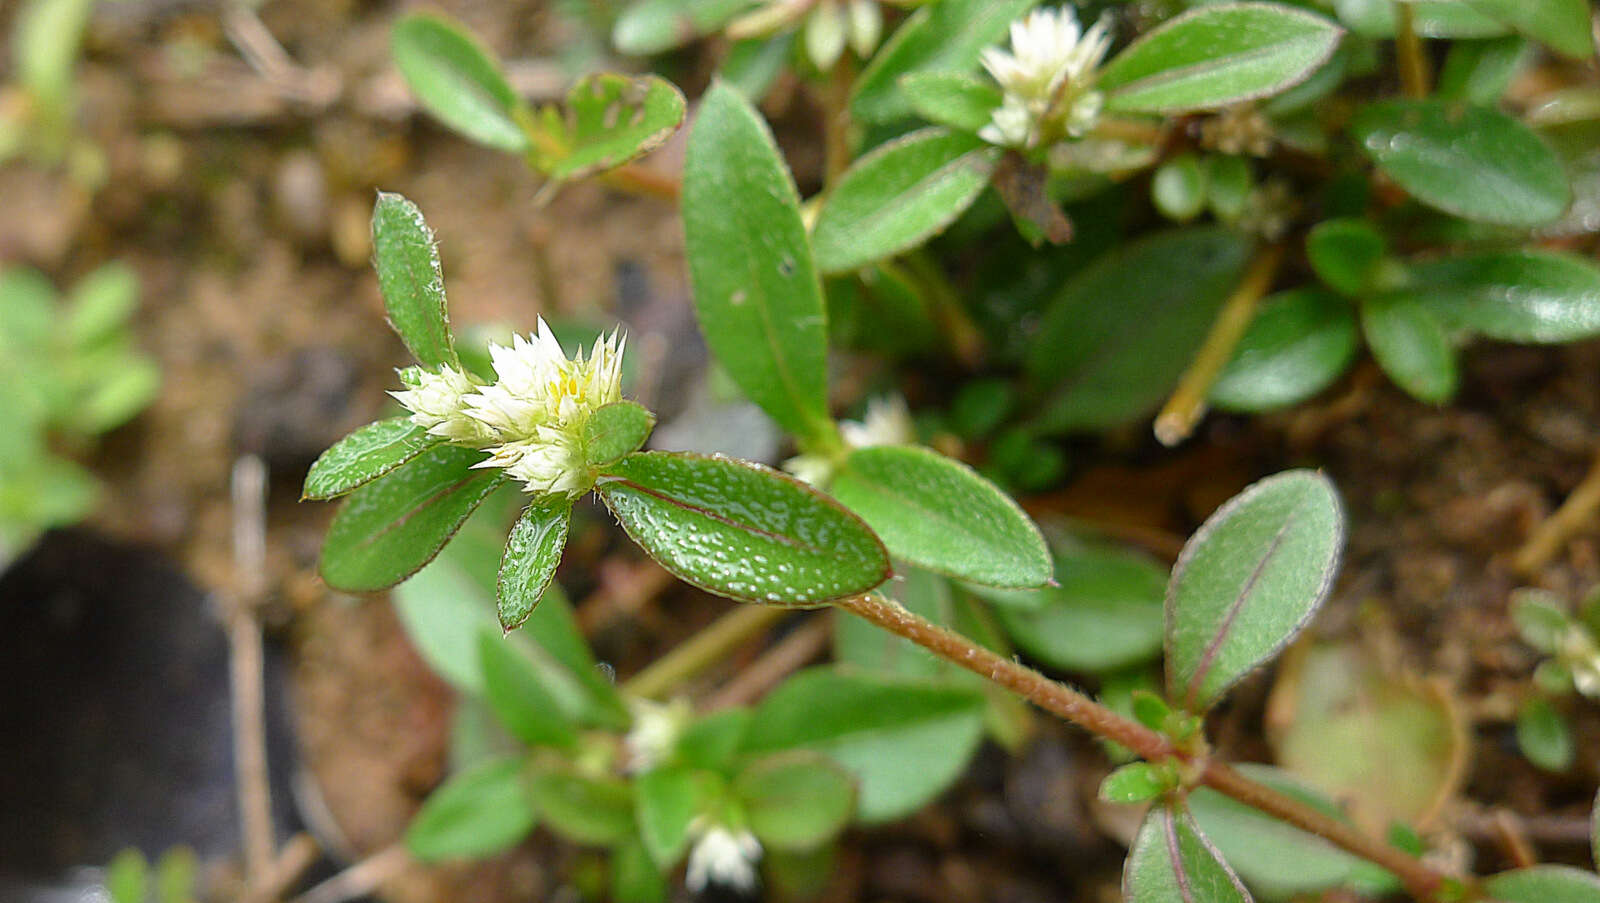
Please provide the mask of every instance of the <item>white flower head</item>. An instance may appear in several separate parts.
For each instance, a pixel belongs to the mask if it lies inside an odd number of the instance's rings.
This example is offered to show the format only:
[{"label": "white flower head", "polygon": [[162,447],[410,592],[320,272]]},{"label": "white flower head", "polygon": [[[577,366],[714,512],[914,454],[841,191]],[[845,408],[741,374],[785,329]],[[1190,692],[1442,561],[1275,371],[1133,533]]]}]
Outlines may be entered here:
[{"label": "white flower head", "polygon": [[[839,425],[840,436],[846,448],[853,449],[889,445],[911,444],[916,441],[915,426],[903,397],[895,395],[878,397],[869,401],[862,421],[841,421]],[[803,481],[814,486],[821,486],[830,481],[838,462],[833,457],[822,454],[802,454],[789,459],[783,463],[783,469]]]},{"label": "white flower head", "polygon": [[436,374],[420,367],[413,367],[400,371],[401,380],[409,388],[389,393],[411,412],[410,420],[431,435],[455,442],[475,443],[486,438],[487,434],[482,425],[470,416],[465,405],[465,399],[478,388],[476,381],[464,372],[444,364]]},{"label": "white flower head", "polygon": [[589,416],[598,407],[621,399],[621,361],[625,343],[615,332],[596,341],[587,361],[581,351],[569,360],[541,317],[534,337],[514,336],[511,346],[490,345],[490,354],[498,380],[462,398],[466,413],[489,437],[482,447],[492,456],[475,467],[499,467],[524,483],[529,492],[575,496],[589,489],[593,482],[584,465],[583,430]]},{"label": "white flower head", "polygon": [[1036,10],[1010,25],[1010,52],[997,47],[986,48],[981,55],[982,63],[1004,91],[1004,101],[978,135],[993,144],[1014,147],[1035,147],[1067,136],[1079,137],[1088,132],[1098,117],[1104,98],[1092,89],[1096,73],[1111,44],[1108,21],[1104,16],[1086,31],[1082,29],[1072,8]]},{"label": "white flower head", "polygon": [[693,713],[685,700],[679,700],[666,704],[644,699],[630,700],[629,707],[633,717],[632,727],[624,739],[624,748],[627,754],[626,770],[633,773],[647,772],[671,758]]},{"label": "white flower head", "polygon": [[758,840],[747,830],[733,831],[721,825],[714,825],[700,832],[699,837],[689,854],[685,882],[686,887],[692,892],[699,893],[714,884],[748,894],[756,889],[758,878],[756,866],[762,856],[762,848]]}]

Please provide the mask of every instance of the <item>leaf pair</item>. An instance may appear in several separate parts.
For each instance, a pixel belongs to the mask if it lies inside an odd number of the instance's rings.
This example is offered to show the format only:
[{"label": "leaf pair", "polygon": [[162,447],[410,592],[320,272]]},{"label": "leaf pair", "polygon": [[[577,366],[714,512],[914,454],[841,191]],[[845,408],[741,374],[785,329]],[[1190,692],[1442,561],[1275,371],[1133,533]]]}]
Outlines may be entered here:
[{"label": "leaf pair", "polygon": [[392,31],[392,50],[398,68],[422,106],[446,125],[469,139],[496,149],[525,155],[539,171],[557,181],[570,181],[617,167],[660,146],[681,125],[686,109],[685,99],[674,85],[653,75],[634,79],[613,73],[594,74],[579,80],[569,91],[563,109],[550,106],[531,111],[508,83],[497,61],[475,38],[446,19],[418,13],[400,20]]}]

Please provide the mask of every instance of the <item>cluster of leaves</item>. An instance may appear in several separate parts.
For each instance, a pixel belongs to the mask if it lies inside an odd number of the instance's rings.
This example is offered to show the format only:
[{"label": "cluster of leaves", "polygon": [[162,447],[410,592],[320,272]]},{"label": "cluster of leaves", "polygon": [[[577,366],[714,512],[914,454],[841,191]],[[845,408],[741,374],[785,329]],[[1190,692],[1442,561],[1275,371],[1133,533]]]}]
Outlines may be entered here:
[{"label": "cluster of leaves", "polygon": [[106,868],[103,883],[111,903],[196,903],[199,864],[193,850],[178,845],[167,850],[156,860],[153,868],[142,852],[131,848],[118,853]]},{"label": "cluster of leaves", "polygon": [[[583,444],[597,495],[645,552],[684,581],[741,601],[810,608],[873,593],[1006,655],[1016,647],[1063,670],[1101,673],[1135,718],[1173,743],[1175,759],[1129,764],[1106,780],[1106,799],[1151,804],[1125,867],[1126,894],[1140,903],[1242,900],[1347,887],[1383,894],[1395,879],[1316,838],[1197,784],[1190,763],[1206,759],[1203,717],[1241,677],[1278,655],[1328,594],[1343,530],[1332,486],[1300,470],[1259,482],[1218,511],[1191,540],[1169,578],[1147,560],[1063,533],[1050,544],[1010,498],[976,470],[925,447],[850,445],[829,410],[827,355],[843,321],[862,340],[937,334],[968,314],[926,245],[954,252],[1008,217],[1024,242],[978,269],[977,305],[1036,317],[1035,329],[986,322],[995,360],[1022,373],[969,383],[944,422],[969,440],[990,439],[990,474],[1027,486],[1053,483],[1063,468],[1041,437],[1112,428],[1146,416],[1179,378],[1263,247],[1301,246],[1307,284],[1266,299],[1208,393],[1218,407],[1251,412],[1297,403],[1330,386],[1354,359],[1359,328],[1379,365],[1417,399],[1442,403],[1455,390],[1455,347],[1469,337],[1557,343],[1600,334],[1600,268],[1575,256],[1525,246],[1531,230],[1560,230],[1586,150],[1495,108],[1533,39],[1577,59],[1592,55],[1582,3],[1558,0],[1536,14],[1507,3],[1417,4],[1403,20],[1453,42],[1437,93],[1421,100],[1370,96],[1377,42],[1393,36],[1390,2],[1335,2],[1339,22],[1278,2],[1207,4],[1153,23],[1098,71],[1102,125],[1084,139],[1020,151],[993,147],[979,137],[1003,97],[974,74],[980,52],[1034,3],[940,0],[906,17],[850,87],[846,108],[871,146],[808,206],[751,99],[789,55],[789,34],[738,45],[703,100],[689,139],[681,199],[693,299],[707,343],[728,377],[827,472],[818,488],[733,458],[641,451],[654,417],[628,401],[599,409]],[[538,497],[500,544],[493,516],[468,568],[461,539],[399,592],[408,627],[432,662],[520,742],[512,752],[485,740],[428,803],[409,837],[418,856],[478,855],[514,842],[539,822],[574,841],[611,848],[615,895],[651,901],[705,823],[748,827],[778,858],[823,852],[851,816],[868,823],[907,814],[958,775],[984,730],[1009,743],[1027,731],[1024,712],[984,682],[860,621],[839,622],[835,666],[797,674],[753,710],[678,715],[682,728],[658,760],[633,762],[627,737],[649,714],[602,678],[550,582],[565,543],[572,504]],[[665,139],[683,119],[683,97],[661,79],[597,75],[579,82],[563,107],[525,108],[482,47],[443,19],[413,15],[395,29],[395,59],[425,107],[468,138],[519,155],[554,183],[613,171]],[[503,495],[500,476],[472,469],[484,453],[438,443],[399,417],[364,428],[327,452],[307,480],[307,497],[350,496],[331,529],[321,568],[330,584],[359,591],[391,586],[426,565],[485,501]],[[376,265],[390,319],[422,366],[458,365],[433,238],[410,202],[385,194],[373,216]],[[754,3],[648,0],[619,22],[617,39],[638,52],[657,51],[750,14]],[[1491,877],[1482,890],[1505,902],[1593,896],[1594,875],[1539,866]],[[1217,221],[1133,235],[1136,218],[1111,214],[1146,172],[1155,213],[1183,224],[1208,214]],[[1337,818],[1339,809],[1283,772],[1254,767],[1248,777]],[[1313,214],[1292,206],[1285,155],[1316,158]],[[1164,682],[1139,677],[1158,654],[1165,658]],[[463,619],[460,599],[481,599],[482,618]],[[1021,248],[1072,240],[1042,260]]]},{"label": "cluster of leaves", "polygon": [[1533,671],[1533,691],[1523,702],[1516,721],[1516,736],[1525,756],[1534,764],[1551,771],[1564,771],[1571,766],[1577,748],[1569,727],[1558,706],[1574,693],[1592,699],[1600,699],[1600,600],[1600,596],[1591,591],[1574,616],[1560,598],[1543,590],[1525,589],[1513,596],[1511,615],[1524,642],[1545,656]]},{"label": "cluster of leaves", "polygon": [[126,422],[153,401],[161,378],[155,362],[136,348],[128,322],[138,303],[138,284],[131,269],[112,263],[84,277],[63,301],[45,276],[22,267],[0,271],[0,376],[8,389],[0,395],[0,408],[10,426],[0,438],[0,567],[27,547],[42,530],[79,521],[93,507],[98,483],[68,455],[85,450],[94,438]]}]

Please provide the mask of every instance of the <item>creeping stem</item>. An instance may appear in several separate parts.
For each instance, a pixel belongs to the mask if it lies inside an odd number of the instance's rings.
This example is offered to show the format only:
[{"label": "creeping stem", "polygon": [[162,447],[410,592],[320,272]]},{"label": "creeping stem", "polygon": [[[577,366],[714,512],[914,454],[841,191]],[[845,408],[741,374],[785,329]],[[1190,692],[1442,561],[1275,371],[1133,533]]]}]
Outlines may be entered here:
[{"label": "creeping stem", "polygon": [[[1168,737],[1107,708],[1082,693],[931,622],[878,595],[869,593],[839,601],[833,604],[933,652],[948,661],[1012,690],[1037,706],[1102,737],[1117,742],[1146,760],[1157,761],[1194,755],[1177,748]],[[1200,783],[1304,830],[1392,872],[1418,901],[1432,901],[1447,878],[1427,864],[1289,796],[1247,778],[1225,763],[1212,760],[1201,763]]]}]

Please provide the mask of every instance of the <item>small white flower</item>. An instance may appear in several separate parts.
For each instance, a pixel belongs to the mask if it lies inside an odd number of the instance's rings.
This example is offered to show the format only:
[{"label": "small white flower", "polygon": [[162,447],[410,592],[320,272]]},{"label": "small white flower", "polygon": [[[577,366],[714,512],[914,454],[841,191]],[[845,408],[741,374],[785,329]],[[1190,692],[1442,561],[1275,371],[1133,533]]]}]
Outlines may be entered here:
[{"label": "small white flower", "polygon": [[541,317],[534,338],[514,336],[511,346],[490,345],[490,354],[498,380],[463,399],[467,414],[484,427],[495,440],[483,447],[492,456],[474,467],[499,467],[523,483],[529,492],[575,496],[589,489],[592,481],[584,467],[582,437],[587,418],[597,407],[620,400],[621,364],[624,343],[615,332],[596,341],[587,361],[581,351],[570,361]]},{"label": "small white flower", "polygon": [[1103,97],[1092,89],[1096,71],[1112,43],[1105,17],[1084,31],[1071,8],[1036,10],[1010,25],[1010,53],[998,47],[985,48],[980,59],[1004,91],[1004,101],[978,135],[988,142],[1011,147],[1034,147],[1066,137],[1080,137],[1093,127],[1103,104]]},{"label": "small white flower", "polygon": [[840,425],[840,434],[850,448],[861,448],[914,443],[916,438],[915,429],[908,407],[902,397],[895,395],[876,398],[869,401],[862,421],[843,421]]},{"label": "small white flower", "polygon": [[667,705],[643,699],[630,700],[629,706],[633,717],[632,727],[624,739],[624,747],[627,754],[626,770],[633,773],[646,772],[667,761],[675,752],[680,738],[690,719],[692,713],[686,701],[679,700]]},{"label": "small white flower", "polygon": [[692,892],[700,893],[713,884],[746,893],[754,892],[758,879],[756,866],[762,854],[760,842],[748,831],[733,832],[720,825],[714,825],[702,831],[689,855],[684,885]]},{"label": "small white flower", "polygon": [[427,430],[429,434],[455,442],[474,443],[487,437],[487,431],[467,413],[464,400],[479,387],[468,374],[445,365],[436,374],[416,366],[399,372],[408,389],[389,393],[411,412],[410,421]]},{"label": "small white flower", "polygon": [[[899,396],[885,396],[869,400],[863,421],[842,421],[839,425],[840,436],[846,448],[852,449],[889,445],[911,444],[916,441],[915,427],[904,399]],[[832,456],[819,454],[802,454],[789,459],[782,464],[783,469],[799,479],[813,486],[822,486],[831,480],[838,461]]]}]

